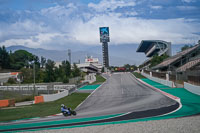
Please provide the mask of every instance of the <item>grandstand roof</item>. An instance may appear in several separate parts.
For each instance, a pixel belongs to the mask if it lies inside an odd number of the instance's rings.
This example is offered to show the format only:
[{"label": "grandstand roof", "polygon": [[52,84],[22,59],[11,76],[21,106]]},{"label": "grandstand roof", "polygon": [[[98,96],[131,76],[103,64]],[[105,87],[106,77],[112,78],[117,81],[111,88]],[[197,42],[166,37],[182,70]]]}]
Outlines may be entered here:
[{"label": "grandstand roof", "polygon": [[138,52],[146,52],[150,47],[156,43],[167,43],[167,42],[160,40],[142,40],[137,50],[135,51]]},{"label": "grandstand roof", "polygon": [[196,45],[191,48],[189,48],[181,52],[180,52],[177,54],[173,56],[168,58],[161,63],[157,65],[154,67],[152,68],[155,69],[156,69],[168,66],[173,63],[179,59],[183,56],[191,52],[197,48],[200,48],[200,44],[198,44]]}]

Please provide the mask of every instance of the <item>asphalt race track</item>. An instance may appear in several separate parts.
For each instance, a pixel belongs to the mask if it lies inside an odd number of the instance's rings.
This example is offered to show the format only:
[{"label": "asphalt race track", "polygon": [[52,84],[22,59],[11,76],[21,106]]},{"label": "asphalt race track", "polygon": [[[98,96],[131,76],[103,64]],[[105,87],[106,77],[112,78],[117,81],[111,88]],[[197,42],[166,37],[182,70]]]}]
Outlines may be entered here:
[{"label": "asphalt race track", "polygon": [[[0,130],[0,131],[11,131],[24,130],[33,129],[48,128],[55,127],[70,126],[88,124],[107,122],[119,121],[140,118],[156,116],[164,114],[171,112],[175,110],[179,107],[179,103],[156,91],[147,86],[143,85],[134,78],[131,73],[117,73],[107,76],[107,81],[103,84],[94,92],[76,109],[77,113],[77,116],[73,117],[67,119],[82,118],[110,115],[113,114],[124,114],[118,116],[106,119],[97,120],[80,122],[52,125],[40,126],[23,128],[15,129]],[[32,123],[46,121],[52,121],[66,119],[65,117],[61,116],[57,116],[52,118],[42,118],[35,120],[23,121],[19,121],[11,123],[5,123],[8,124],[15,124]]]}]

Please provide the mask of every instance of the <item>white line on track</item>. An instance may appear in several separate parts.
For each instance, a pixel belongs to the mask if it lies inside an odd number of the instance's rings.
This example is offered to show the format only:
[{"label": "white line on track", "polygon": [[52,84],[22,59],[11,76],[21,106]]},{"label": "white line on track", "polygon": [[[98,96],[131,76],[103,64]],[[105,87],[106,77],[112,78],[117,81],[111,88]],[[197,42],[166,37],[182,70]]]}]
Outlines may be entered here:
[{"label": "white line on track", "polygon": [[106,81],[103,83],[90,94],[86,99],[75,108],[75,110],[79,107],[84,103],[85,103],[86,100],[96,91],[103,85],[107,82]]}]

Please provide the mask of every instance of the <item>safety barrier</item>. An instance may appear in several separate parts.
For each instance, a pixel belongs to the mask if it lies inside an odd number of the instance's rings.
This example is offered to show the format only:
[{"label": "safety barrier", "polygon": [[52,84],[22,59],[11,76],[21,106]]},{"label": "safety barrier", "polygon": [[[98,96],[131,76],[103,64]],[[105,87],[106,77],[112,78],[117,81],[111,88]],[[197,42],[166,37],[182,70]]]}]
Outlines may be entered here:
[{"label": "safety barrier", "polygon": [[42,96],[35,96],[34,98],[34,102],[35,104],[44,102],[44,97]]},{"label": "safety barrier", "polygon": [[15,100],[13,99],[8,99],[6,100],[0,100],[0,108],[3,107],[15,106]]},{"label": "safety barrier", "polygon": [[155,77],[153,77],[150,71],[150,75],[147,74],[143,72],[141,74],[146,77],[154,81],[165,85],[170,87],[174,87],[174,83],[171,81],[162,79]]},{"label": "safety barrier", "polygon": [[69,93],[68,89],[67,91],[66,89],[65,91],[57,93],[57,94],[46,95],[42,95],[44,99],[44,102],[54,101],[64,97],[68,95]]},{"label": "safety barrier", "polygon": [[184,83],[184,88],[191,92],[195,94],[200,95],[200,86],[195,85],[185,82]]},{"label": "safety barrier", "polygon": [[[33,89],[38,90],[49,90],[47,85],[35,85],[35,87],[34,89],[34,85],[21,85],[17,86],[0,86],[0,90],[7,91],[22,90],[35,90]],[[53,85],[52,87],[54,88],[51,90],[64,90],[68,89],[68,90],[76,86],[74,85]]]}]

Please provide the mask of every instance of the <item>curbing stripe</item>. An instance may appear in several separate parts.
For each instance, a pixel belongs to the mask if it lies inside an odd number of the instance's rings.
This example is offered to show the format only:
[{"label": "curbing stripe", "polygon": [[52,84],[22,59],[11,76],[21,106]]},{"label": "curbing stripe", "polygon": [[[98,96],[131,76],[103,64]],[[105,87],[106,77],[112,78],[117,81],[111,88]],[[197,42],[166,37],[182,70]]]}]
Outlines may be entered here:
[{"label": "curbing stripe", "polygon": [[179,102],[180,102],[180,98],[172,95],[161,90],[153,86],[152,86],[149,84],[145,82],[140,79],[137,79],[137,80],[146,85],[149,87],[150,87],[155,90],[161,93],[170,98]]},{"label": "curbing stripe", "polygon": [[147,83],[138,78],[137,78],[131,73],[133,77],[143,84],[147,85],[149,87],[157,91],[170,98],[180,103],[180,98],[165,92]]}]

